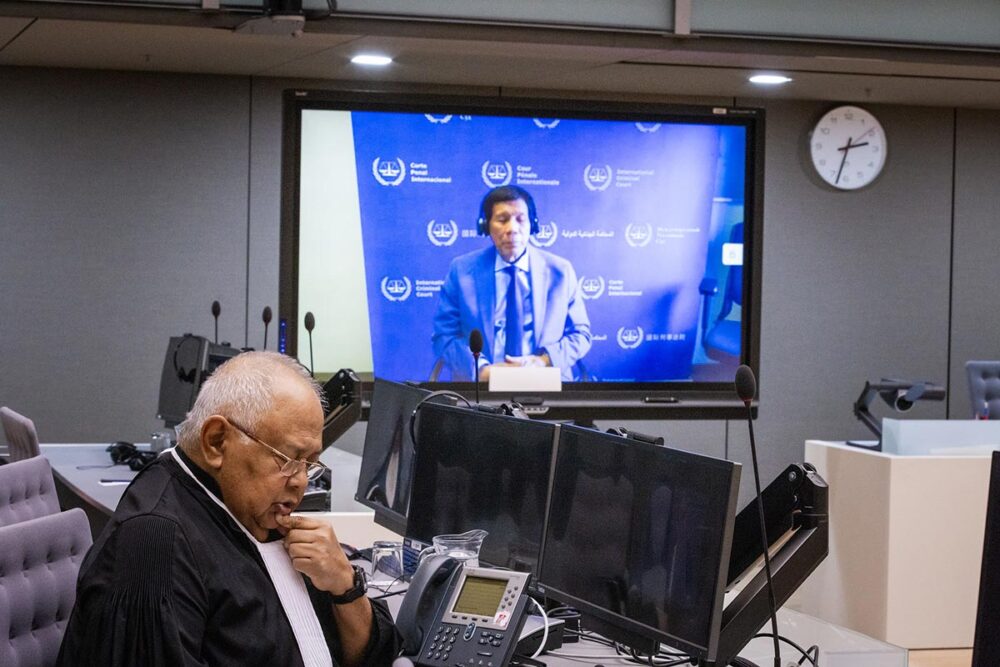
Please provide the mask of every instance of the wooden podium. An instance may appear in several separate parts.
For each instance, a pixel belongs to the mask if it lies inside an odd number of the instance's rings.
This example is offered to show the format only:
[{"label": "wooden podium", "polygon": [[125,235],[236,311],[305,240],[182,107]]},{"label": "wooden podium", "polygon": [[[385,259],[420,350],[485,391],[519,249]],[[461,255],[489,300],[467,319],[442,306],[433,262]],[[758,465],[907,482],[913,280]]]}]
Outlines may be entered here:
[{"label": "wooden podium", "polygon": [[805,446],[805,458],[829,484],[830,550],[827,558],[787,604],[793,608],[899,646],[913,649],[972,647],[973,641],[991,459],[988,452],[966,455],[904,455],[870,451],[841,443],[809,440]]}]

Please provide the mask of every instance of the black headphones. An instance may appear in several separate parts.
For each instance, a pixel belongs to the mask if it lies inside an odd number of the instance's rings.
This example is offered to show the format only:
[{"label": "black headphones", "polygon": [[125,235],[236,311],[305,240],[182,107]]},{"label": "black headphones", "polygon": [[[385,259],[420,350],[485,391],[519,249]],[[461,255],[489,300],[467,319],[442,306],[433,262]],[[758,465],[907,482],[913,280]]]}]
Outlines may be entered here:
[{"label": "black headphones", "polygon": [[196,345],[199,344],[198,337],[188,334],[184,334],[181,341],[174,347],[173,354],[173,368],[177,375],[178,379],[185,383],[194,384],[197,373],[197,366],[194,366],[188,370],[186,370],[178,365],[178,355],[181,349],[189,340],[194,341]]},{"label": "black headphones", "polygon": [[139,451],[134,444],[123,441],[118,441],[108,446],[106,451],[110,452],[112,463],[118,465],[128,465],[131,470],[136,471],[140,471],[157,458],[158,453],[150,451]]},{"label": "black headphones", "polygon": [[530,235],[538,234],[539,224],[535,203],[532,196],[524,189],[518,186],[510,185],[492,188],[483,198],[480,205],[480,213],[477,224],[478,235],[484,236],[489,234],[489,222],[492,216],[494,205],[498,203],[522,200],[526,203],[530,222]]}]

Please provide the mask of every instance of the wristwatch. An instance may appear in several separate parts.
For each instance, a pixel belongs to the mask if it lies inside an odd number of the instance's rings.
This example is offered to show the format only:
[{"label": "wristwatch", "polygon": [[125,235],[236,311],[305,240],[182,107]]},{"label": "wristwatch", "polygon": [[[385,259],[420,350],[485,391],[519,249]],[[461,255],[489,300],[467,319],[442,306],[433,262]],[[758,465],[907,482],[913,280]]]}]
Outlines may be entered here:
[{"label": "wristwatch", "polygon": [[364,571],[358,565],[352,565],[354,572],[353,586],[342,594],[338,595],[331,594],[331,601],[335,604],[347,604],[352,602],[365,595],[367,588],[367,584]]}]

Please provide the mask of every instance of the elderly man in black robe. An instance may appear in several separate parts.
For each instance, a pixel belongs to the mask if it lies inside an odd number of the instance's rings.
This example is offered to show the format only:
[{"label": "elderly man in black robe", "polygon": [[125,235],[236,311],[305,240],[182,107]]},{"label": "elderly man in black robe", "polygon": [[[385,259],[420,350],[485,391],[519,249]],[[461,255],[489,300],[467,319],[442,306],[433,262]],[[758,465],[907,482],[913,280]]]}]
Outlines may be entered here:
[{"label": "elderly man in black robe", "polygon": [[330,525],[292,513],[303,497],[308,480],[324,469],[319,462],[323,417],[319,387],[293,359],[270,352],[246,352],[225,363],[207,380],[180,431],[178,448],[166,451],[135,478],[81,567],[76,604],[67,627],[58,662],[62,666],[282,665],[299,667],[389,665],[397,653],[397,635],[385,606],[364,596],[364,580],[346,558]]}]

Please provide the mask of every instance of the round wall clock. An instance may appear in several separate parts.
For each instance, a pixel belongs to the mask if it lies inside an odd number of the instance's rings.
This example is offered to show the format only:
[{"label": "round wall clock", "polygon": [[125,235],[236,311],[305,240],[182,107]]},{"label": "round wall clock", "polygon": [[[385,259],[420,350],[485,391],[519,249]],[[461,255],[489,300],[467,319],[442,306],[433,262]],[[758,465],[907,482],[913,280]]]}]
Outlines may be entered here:
[{"label": "round wall clock", "polygon": [[870,184],[880,173],[885,163],[887,148],[885,133],[879,121],[868,111],[856,106],[840,106],[828,111],[818,122],[810,135],[810,152],[813,164],[819,176],[830,185],[841,190],[855,190]]}]

